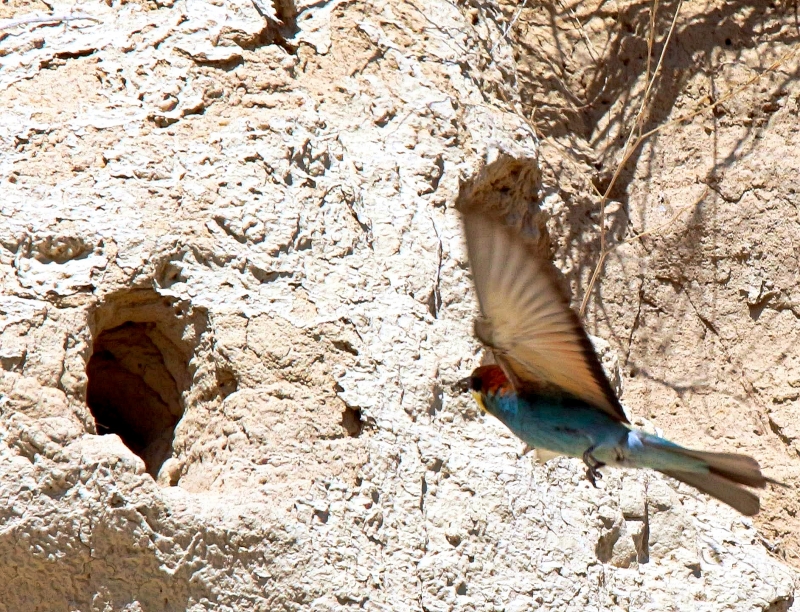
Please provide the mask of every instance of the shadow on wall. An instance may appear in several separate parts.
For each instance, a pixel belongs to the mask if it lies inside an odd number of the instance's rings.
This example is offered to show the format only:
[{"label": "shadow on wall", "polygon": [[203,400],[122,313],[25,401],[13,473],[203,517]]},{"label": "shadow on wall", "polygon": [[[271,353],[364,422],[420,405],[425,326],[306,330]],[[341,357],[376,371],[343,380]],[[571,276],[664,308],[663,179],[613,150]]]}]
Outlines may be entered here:
[{"label": "shadow on wall", "polygon": [[[654,82],[643,132],[665,123],[683,100],[685,86],[697,73],[706,74],[710,67],[732,64],[748,65],[743,56],[771,33],[775,43],[794,45],[797,35],[796,29],[779,27],[782,14],[796,9],[776,3],[725,3],[695,12],[674,0],[659,3],[655,16],[652,1],[636,1],[598,10],[590,5],[565,7],[562,3],[539,3],[522,13],[514,41],[515,50],[519,53],[520,94],[525,108],[535,112],[537,128],[546,136],[571,138],[574,134],[594,144],[607,144],[598,154],[596,184],[601,193],[607,187],[625,140],[626,131],[619,133],[621,126],[631,126],[640,106],[644,89],[641,82],[648,69],[648,39],[652,20],[657,33],[649,63],[652,70],[661,54],[675,11],[681,11],[658,77]],[[614,199],[624,198],[629,180],[641,154],[641,149],[631,159],[610,197]],[[799,76],[795,73],[778,75],[766,97],[779,97],[786,84]],[[759,68],[765,71],[777,57],[763,56]],[[607,36],[587,43],[587,36],[607,29]],[[613,28],[599,25],[611,17],[616,21]],[[727,92],[711,90],[708,96],[722,96]],[[755,117],[750,130],[762,123]],[[726,111],[717,108],[717,115]]]},{"label": "shadow on wall", "polygon": [[[746,156],[760,140],[754,137],[780,108],[789,84],[798,78],[798,69],[789,62],[770,76],[765,73],[775,60],[797,43],[796,7],[789,3],[713,3],[709,6],[668,0],[658,3],[635,0],[612,5],[607,3],[555,2],[529,3],[511,30],[522,106],[543,139],[559,143],[557,148],[585,169],[597,192],[604,193],[610,184],[641,104],[649,69],[652,73],[663,51],[676,9],[680,12],[643,117],[642,134],[721,98],[736,88],[730,81],[734,69],[744,71],[733,80],[737,86],[746,78],[763,72],[762,91],[748,108],[737,111],[738,99],[704,114],[715,133],[734,120],[742,126],[727,153],[717,156],[701,181],[713,186],[729,164]],[[559,233],[568,245],[576,245],[581,255],[569,277],[572,282],[583,287],[598,261],[598,199],[589,185],[577,188],[567,170],[574,167],[544,156],[541,162],[547,186],[558,185],[569,211]],[[658,140],[658,133],[647,141],[651,146],[639,147],[625,164],[608,197],[621,205],[607,207],[606,234],[612,242],[631,230],[629,190],[638,173],[648,177],[652,168],[660,163],[660,148],[651,144]],[[714,214],[713,204],[696,207],[694,222],[705,225]],[[602,309],[601,279],[594,287],[594,305]],[[753,54],[767,40],[776,52]],[[509,14],[515,14],[519,3],[506,3]],[[652,50],[647,44],[652,29],[656,30]],[[637,211],[645,230],[645,210]],[[796,27],[783,27],[788,15]]]}]

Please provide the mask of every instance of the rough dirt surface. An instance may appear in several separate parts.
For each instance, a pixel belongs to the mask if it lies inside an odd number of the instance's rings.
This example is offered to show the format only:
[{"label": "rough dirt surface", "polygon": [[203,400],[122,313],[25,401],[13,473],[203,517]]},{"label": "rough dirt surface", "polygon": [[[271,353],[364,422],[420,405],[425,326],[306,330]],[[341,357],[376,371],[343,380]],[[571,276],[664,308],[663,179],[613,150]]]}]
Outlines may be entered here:
[{"label": "rough dirt surface", "polygon": [[[625,405],[678,439],[699,446],[743,451],[757,456],[768,473],[790,486],[786,489],[773,488],[764,495],[765,510],[756,521],[775,552],[800,567],[800,427],[800,356],[800,230],[797,153],[800,142],[800,88],[798,84],[800,31],[795,6],[779,3],[752,6],[722,1],[682,7],[661,67],[663,78],[655,80],[641,132],[661,128],[635,152],[614,185],[606,212],[607,239],[614,245],[645,231],[653,233],[612,251],[586,310],[592,331],[608,339],[618,351],[625,381]],[[522,102],[542,139],[544,195],[556,258],[580,302],[598,258],[598,209],[592,186],[604,193],[617,167],[647,82],[647,46],[651,15],[648,3],[576,3],[571,6],[546,4],[522,13],[515,31]],[[666,2],[657,10],[656,43],[664,39],[678,4]],[[718,105],[686,121],[676,121],[714,103]],[[662,53],[663,45],[655,44],[650,71]]]},{"label": "rough dirt surface", "polygon": [[[504,210],[552,252],[578,307],[599,256],[599,196],[611,181],[647,83],[651,2],[462,4],[443,2],[280,2],[225,0],[53,3],[12,0],[0,4],[0,521],[0,611],[145,610],[788,610],[794,602],[799,564],[800,402],[797,152],[798,56],[776,61],[798,45],[798,28],[791,4],[689,3],[681,8],[641,129],[667,125],[636,150],[611,191],[605,218],[609,246],[650,231],[611,252],[585,312],[609,368],[636,423],[697,447],[750,453],[789,488],[765,491],[763,512],[752,521],[658,474],[608,470],[599,490],[590,487],[580,461],[561,458],[539,466],[506,431],[452,387],[482,359],[470,325],[475,308],[456,205]],[[654,70],[677,3],[658,4],[651,66]],[[716,106],[679,124],[671,120],[721,100]],[[49,14],[68,19],[22,22]],[[724,96],[753,79],[735,98]]]}]

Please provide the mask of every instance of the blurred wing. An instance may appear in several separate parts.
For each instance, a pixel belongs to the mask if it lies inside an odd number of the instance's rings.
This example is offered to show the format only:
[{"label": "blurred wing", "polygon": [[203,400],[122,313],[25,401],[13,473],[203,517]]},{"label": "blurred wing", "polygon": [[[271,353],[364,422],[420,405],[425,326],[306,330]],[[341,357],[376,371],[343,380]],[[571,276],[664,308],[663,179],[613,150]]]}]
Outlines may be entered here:
[{"label": "blurred wing", "polygon": [[550,263],[536,256],[514,232],[497,221],[480,214],[464,214],[464,222],[468,254],[483,318],[476,321],[475,332],[479,339],[494,350],[498,362],[518,390],[535,390],[547,386],[554,386],[599,408],[623,423],[629,422],[605,375],[591,343],[580,322],[556,283]]}]

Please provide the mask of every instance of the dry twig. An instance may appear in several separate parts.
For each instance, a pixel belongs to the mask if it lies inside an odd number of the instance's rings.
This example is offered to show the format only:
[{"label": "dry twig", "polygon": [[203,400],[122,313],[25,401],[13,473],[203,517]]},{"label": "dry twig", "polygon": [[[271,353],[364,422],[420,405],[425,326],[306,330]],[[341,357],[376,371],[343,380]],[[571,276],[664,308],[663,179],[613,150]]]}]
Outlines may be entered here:
[{"label": "dry twig", "polygon": [[[671,39],[683,1],[681,0],[676,7],[674,15],[658,61],[652,75],[649,79],[633,126],[630,131],[624,147],[622,159],[618,165],[605,192],[601,197],[600,206],[600,256],[591,277],[580,308],[580,315],[583,316],[594,285],[609,251],[606,245],[605,226],[605,205],[612,190],[628,159],[643,141],[645,137],[641,135],[641,129],[654,83],[659,73]],[[658,0],[655,0],[651,14],[651,29],[648,39],[648,75],[650,68],[650,59],[655,37],[655,15],[658,5]],[[634,135],[639,131],[639,135],[634,141]]]},{"label": "dry twig", "polygon": [[632,135],[641,128],[641,119],[654,81],[658,74],[666,49],[675,26],[680,5],[678,5],[661,56],[643,97],[643,101],[635,123],[631,130],[623,151],[623,155],[611,180],[604,194],[600,194],[600,233],[601,245],[600,256],[594,269],[580,307],[580,316],[584,315],[594,285],[601,271],[609,251],[606,246],[605,235],[605,205],[612,190],[624,166],[639,146],[651,136],[669,127],[688,121],[705,112],[713,109],[742,92],[785,63],[798,52],[799,47],[793,47],[763,71],[755,75],[743,84],[731,91],[720,99],[689,112],[639,135],[634,141]]}]

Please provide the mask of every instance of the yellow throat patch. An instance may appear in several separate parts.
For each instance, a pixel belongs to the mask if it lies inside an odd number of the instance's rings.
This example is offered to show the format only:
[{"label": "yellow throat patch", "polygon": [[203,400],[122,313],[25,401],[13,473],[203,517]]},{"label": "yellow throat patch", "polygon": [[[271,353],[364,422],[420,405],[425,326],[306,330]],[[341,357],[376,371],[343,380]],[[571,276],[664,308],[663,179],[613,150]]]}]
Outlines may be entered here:
[{"label": "yellow throat patch", "polygon": [[477,391],[472,390],[474,391],[471,392],[482,413],[486,413],[489,411],[487,411],[483,401],[482,395]]}]

